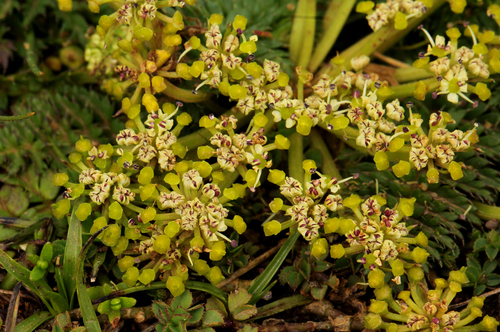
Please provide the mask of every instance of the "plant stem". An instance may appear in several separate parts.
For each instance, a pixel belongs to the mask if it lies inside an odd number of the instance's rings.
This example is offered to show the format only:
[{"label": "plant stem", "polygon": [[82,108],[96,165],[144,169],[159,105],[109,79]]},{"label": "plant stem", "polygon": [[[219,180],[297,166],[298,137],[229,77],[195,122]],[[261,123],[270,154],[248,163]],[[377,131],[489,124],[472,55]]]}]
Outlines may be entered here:
[{"label": "plant stem", "polygon": [[[349,48],[343,51],[340,55],[345,58],[344,70],[351,70],[350,60],[355,57],[362,55],[370,56],[375,51],[383,53],[398,41],[406,34],[411,31],[425,19],[437,10],[442,5],[447,1],[443,0],[435,0],[433,6],[427,9],[427,12],[418,18],[413,18],[409,20],[407,28],[403,30],[396,30],[393,25],[383,27],[360,40]],[[320,74],[329,73],[333,68],[329,63],[320,70]]]},{"label": "plant stem", "polygon": [[304,180],[304,171],[302,167],[302,163],[304,159],[303,150],[304,149],[303,142],[303,136],[297,132],[295,132],[289,137],[290,143],[290,147],[288,151],[288,158],[289,176],[299,181],[303,184]]},{"label": "plant stem", "polygon": [[162,92],[174,100],[178,100],[183,102],[192,103],[197,103],[202,102],[211,98],[212,94],[210,93],[206,93],[201,91],[197,91],[197,94],[193,94],[192,91],[180,88],[174,85],[170,81],[166,80],[165,81],[167,88]]},{"label": "plant stem", "polygon": [[[213,135],[207,128],[202,128],[197,131],[190,134],[182,137],[176,140],[184,146],[189,150],[193,150],[202,145],[208,144],[210,143],[210,139]],[[238,120],[237,125],[238,125],[237,129],[246,125],[250,120],[250,116],[245,116],[242,112],[235,113],[231,111],[226,112],[222,115],[226,116],[234,115]]]},{"label": "plant stem", "polygon": [[34,39],[34,31],[31,31],[27,36],[26,42],[23,45],[25,49],[26,53],[26,59],[29,67],[33,73],[37,76],[42,76],[43,72],[38,68],[36,58],[34,51],[35,44]]},{"label": "plant stem", "polygon": [[426,70],[413,67],[414,66],[410,66],[408,67],[397,68],[394,77],[399,83],[403,83],[407,82],[420,80],[425,79],[435,76],[430,72]]},{"label": "plant stem", "polygon": [[25,119],[35,114],[35,112],[30,112],[30,113],[14,116],[0,116],[0,122],[5,121],[12,121]]},{"label": "plant stem", "polygon": [[[415,87],[416,89],[417,82],[412,82],[410,83],[404,84],[397,86],[391,87],[392,91],[393,89],[393,94],[388,97],[388,99],[396,99],[409,97],[414,95]],[[432,77],[423,81],[426,85],[428,88],[428,92],[433,91],[439,87],[440,85],[436,78]]]},{"label": "plant stem", "polygon": [[325,22],[324,33],[317,45],[310,60],[308,68],[309,72],[315,72],[322,63],[336,41],[356,1],[354,0],[332,0],[326,13],[332,13],[328,22]]},{"label": "plant stem", "polygon": [[304,26],[304,30],[302,36],[302,42],[300,54],[299,59],[297,65],[303,68],[307,68],[310,60],[313,49],[315,36],[316,16],[316,0],[307,0],[305,15],[306,15],[306,20]]},{"label": "plant stem", "polygon": [[369,152],[364,148],[356,144],[355,140],[359,134],[359,133],[358,129],[349,126],[343,129],[333,130],[328,129],[327,125],[324,123],[319,123],[318,125],[322,128],[328,131],[329,133],[334,135],[350,146],[354,149],[361,152],[365,153]]},{"label": "plant stem", "polygon": [[477,210],[475,213],[477,216],[484,220],[487,220],[496,219],[500,218],[500,207],[486,204],[474,201],[472,203]]},{"label": "plant stem", "polygon": [[299,0],[296,9],[292,27],[290,35],[290,41],[289,46],[290,58],[295,65],[298,61],[301,51],[303,37],[305,22],[307,18],[303,16],[304,11],[305,12],[308,0]]},{"label": "plant stem", "polygon": [[335,164],[330,152],[328,148],[317,129],[313,128],[309,136],[311,140],[311,144],[313,148],[319,150],[323,158],[321,169],[324,174],[332,176],[337,178],[337,180],[341,180],[342,178],[338,169]]}]

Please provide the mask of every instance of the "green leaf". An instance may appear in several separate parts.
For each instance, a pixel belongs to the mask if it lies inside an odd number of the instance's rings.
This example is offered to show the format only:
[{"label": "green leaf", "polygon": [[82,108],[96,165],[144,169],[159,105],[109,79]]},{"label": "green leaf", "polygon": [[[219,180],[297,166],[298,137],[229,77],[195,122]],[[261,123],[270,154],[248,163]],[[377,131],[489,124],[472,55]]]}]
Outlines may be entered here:
[{"label": "green leaf", "polygon": [[162,302],[160,302],[154,301],[152,306],[155,316],[160,322],[164,324],[168,324],[170,317],[168,313],[166,304]]},{"label": "green leaf", "polygon": [[324,261],[317,260],[316,262],[316,266],[314,267],[314,271],[317,272],[323,272],[331,268],[332,266],[332,264]]},{"label": "green leaf", "polygon": [[33,268],[33,269],[30,273],[30,280],[35,281],[36,281],[42,278],[45,274],[45,270],[41,269],[38,265]]},{"label": "green leaf", "polygon": [[466,272],[466,274],[470,282],[474,283],[478,281],[479,277],[480,277],[481,271],[476,268],[477,267],[472,266],[468,266]]},{"label": "green leaf", "polygon": [[478,239],[474,242],[474,250],[476,250],[483,249],[488,243],[487,239],[486,239],[482,237]]},{"label": "green leaf", "polygon": [[4,197],[3,201],[8,211],[14,216],[19,217],[28,207],[30,203],[27,193],[20,187],[16,187],[5,185],[0,189],[0,201]]},{"label": "green leaf", "polygon": [[474,267],[479,271],[483,270],[482,269],[481,266],[478,261],[474,258],[472,257],[468,257],[467,260],[467,264],[468,268],[470,267]]},{"label": "green leaf", "polygon": [[99,304],[97,308],[97,311],[102,314],[109,312],[111,310],[110,303],[110,299]]},{"label": "green leaf", "polygon": [[[90,300],[90,296],[84,283],[83,261],[90,246],[95,239],[101,232],[107,228],[107,226],[98,231],[92,235],[82,248],[80,253],[76,262],[76,277],[76,289],[78,298],[78,302],[81,309],[82,316],[85,326],[89,331],[96,332],[102,332],[95,312],[92,305],[92,301]],[[73,220],[74,214],[75,208],[72,215]],[[72,245],[68,245],[65,247],[69,247]],[[69,235],[68,238],[69,241]]]},{"label": "green leaf", "polygon": [[489,259],[490,260],[494,260],[497,255],[499,251],[499,249],[493,245],[489,244],[491,245],[487,245],[485,249],[487,255]]},{"label": "green leaf", "polygon": [[19,233],[17,230],[10,228],[5,227],[2,225],[0,225],[0,242],[3,242],[7,240],[12,237],[13,237]]},{"label": "green leaf", "polygon": [[60,327],[64,328],[67,326],[71,324],[71,319],[68,312],[63,313],[59,314],[55,317],[55,323]]},{"label": "green leaf", "polygon": [[486,284],[487,286],[492,287],[496,286],[500,284],[500,275],[499,275],[495,273],[491,273],[487,275],[487,279]]},{"label": "green leaf", "polygon": [[46,311],[42,311],[31,315],[20,323],[16,325],[15,330],[15,332],[31,332],[35,330],[35,329],[46,321],[54,317],[52,314]]},{"label": "green leaf", "polygon": [[491,261],[486,261],[483,267],[483,271],[485,274],[489,274],[493,272],[496,268],[498,264],[499,263],[495,260],[489,260]]},{"label": "green leaf", "polygon": [[109,322],[114,326],[116,326],[117,325],[119,321],[121,316],[120,315],[120,310],[112,310],[107,313]]},{"label": "green leaf", "polygon": [[181,307],[186,309],[190,307],[192,302],[192,296],[190,291],[189,290],[185,290],[181,295],[175,298],[174,299],[171,305],[172,309],[176,308]]},{"label": "green leaf", "polygon": [[52,177],[54,173],[54,172],[50,171],[40,177],[40,184],[39,188],[42,195],[46,200],[54,200],[59,192],[60,188],[61,187],[55,186],[52,183]]},{"label": "green leaf", "polygon": [[232,315],[235,320],[242,321],[246,320],[253,316],[257,313],[257,308],[253,305],[244,305],[238,307],[234,310],[233,315]]},{"label": "green leaf", "polygon": [[45,280],[40,279],[35,283],[30,280],[30,271],[15,261],[2,250],[0,250],[0,263],[5,270],[17,280],[23,282],[23,284],[32,290],[42,301],[53,315],[68,310],[68,304],[62,296],[52,290]]},{"label": "green leaf", "polygon": [[53,254],[53,247],[50,243],[46,243],[43,247],[41,252],[40,257],[43,261],[49,262],[52,260]]},{"label": "green leaf", "polygon": [[64,278],[66,291],[71,305],[73,304],[77,281],[76,279],[78,275],[78,267],[77,263],[82,249],[82,230],[81,221],[76,216],[76,210],[85,198],[82,196],[74,201],[71,215],[68,219],[68,225],[67,246],[66,244],[63,265],[63,276]]},{"label": "green leaf", "polygon": [[199,306],[201,307],[189,311],[191,315],[191,317],[188,321],[189,324],[195,324],[199,322],[202,318],[204,311],[204,310],[203,306]]},{"label": "green leaf", "polygon": [[202,321],[202,326],[205,327],[213,327],[220,326],[224,324],[224,320],[222,314],[219,312],[215,310],[207,310],[203,316]]},{"label": "green leaf", "polygon": [[190,289],[199,290],[210,294],[216,297],[220,300],[227,306],[227,294],[218,288],[208,283],[195,281],[187,280],[185,284],[185,287]]},{"label": "green leaf", "polygon": [[248,288],[248,293],[252,295],[252,299],[250,304],[254,304],[260,299],[256,297],[256,294],[260,294],[267,286],[278,270],[294,246],[300,234],[297,230],[294,234],[290,235],[285,243],[274,257],[271,262],[260,276],[253,281],[252,285]]},{"label": "green leaf", "polygon": [[486,290],[486,285],[479,285],[475,288],[474,295],[475,296],[477,296],[484,292],[485,288]]},{"label": "green leaf", "polygon": [[60,327],[58,325],[54,325],[53,328],[52,332],[64,332],[64,330]]},{"label": "green leaf", "polygon": [[246,304],[251,300],[252,296],[245,289],[241,288],[242,289],[238,289],[231,293],[228,297],[228,308],[230,313],[234,313],[236,309]]},{"label": "green leaf", "polygon": [[246,325],[242,328],[238,329],[238,331],[236,332],[257,332],[258,330],[258,328],[250,325]]},{"label": "green leaf", "polygon": [[258,313],[254,316],[252,320],[260,319],[271,316],[274,316],[281,312],[291,309],[295,307],[305,305],[314,301],[310,298],[302,295],[292,295],[294,296],[284,298],[265,305],[259,308],[258,309]]},{"label": "green leaf", "polygon": [[312,297],[317,300],[323,300],[324,297],[328,288],[328,286],[326,285],[321,286],[323,287],[312,287],[310,292]]},{"label": "green leaf", "polygon": [[222,301],[221,301],[217,298],[213,296],[211,296],[206,302],[205,306],[205,310],[215,310],[219,312],[225,317],[227,317],[228,313],[226,307]]},{"label": "green leaf", "polygon": [[124,309],[134,307],[137,302],[138,301],[134,298],[130,297],[120,297],[121,303],[121,308]]}]

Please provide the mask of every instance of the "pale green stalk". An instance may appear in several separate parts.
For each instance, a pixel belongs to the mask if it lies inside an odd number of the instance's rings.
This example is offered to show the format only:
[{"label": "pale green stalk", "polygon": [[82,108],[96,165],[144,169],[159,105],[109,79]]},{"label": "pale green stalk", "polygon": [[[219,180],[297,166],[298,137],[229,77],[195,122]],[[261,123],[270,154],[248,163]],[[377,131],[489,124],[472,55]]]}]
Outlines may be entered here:
[{"label": "pale green stalk", "polygon": [[297,180],[303,184],[304,180],[304,171],[302,167],[302,163],[304,159],[303,151],[304,147],[303,142],[303,136],[295,131],[289,138],[290,142],[290,147],[288,151],[288,158],[289,176]]},{"label": "pale green stalk", "polygon": [[306,17],[306,21],[304,27],[304,31],[302,37],[302,42],[300,54],[299,59],[297,65],[303,68],[307,68],[310,61],[313,49],[314,43],[316,20],[316,0],[307,0],[307,7],[305,13]]},{"label": "pale green stalk", "polygon": [[[433,6],[427,10],[427,12],[418,18],[409,19],[407,28],[403,30],[397,30],[391,25],[385,26],[365,37],[347,49],[343,51],[340,55],[345,58],[344,70],[350,70],[351,68],[350,60],[355,57],[358,57],[364,55],[370,56],[373,52],[377,51],[383,53],[391,47],[405,35],[412,30],[433,13],[447,1],[445,0],[435,0]],[[334,69],[330,64],[322,67],[319,74],[329,73]]]},{"label": "pale green stalk", "polygon": [[486,204],[474,201],[472,203],[477,210],[475,213],[477,216],[484,220],[498,219],[500,215],[500,207]]},{"label": "pale green stalk", "polygon": [[341,180],[342,178],[338,169],[335,164],[335,163],[327,146],[322,138],[320,134],[317,130],[313,128],[310,135],[311,142],[312,148],[319,150],[323,158],[322,165],[321,167],[322,171],[325,175],[329,175],[337,178],[337,180]]},{"label": "pale green stalk", "polygon": [[324,28],[325,32],[322,36],[315,49],[309,63],[308,70],[311,72],[315,72],[322,63],[336,41],[356,1],[354,0],[332,0],[329,5],[329,8],[327,9],[328,21],[325,21],[325,25]]},{"label": "pale green stalk", "polygon": [[[412,82],[410,83],[404,84],[392,87],[390,88],[393,90],[393,94],[388,97],[388,100],[392,100],[396,99],[409,97],[414,96],[414,92],[416,88],[417,82]],[[440,82],[438,82],[436,78],[432,77],[423,81],[428,88],[428,92],[434,91],[436,89],[440,86]]]},{"label": "pale green stalk", "polygon": [[397,68],[395,73],[393,76],[399,83],[403,83],[407,82],[420,80],[422,79],[426,79],[434,76],[435,75],[431,72],[423,69],[416,68],[412,66],[408,66],[410,67]]},{"label": "pale green stalk", "polygon": [[292,62],[297,63],[301,52],[305,22],[308,19],[302,14],[305,12],[308,0],[299,0],[296,9],[295,16],[292,27],[290,35],[289,51]]}]

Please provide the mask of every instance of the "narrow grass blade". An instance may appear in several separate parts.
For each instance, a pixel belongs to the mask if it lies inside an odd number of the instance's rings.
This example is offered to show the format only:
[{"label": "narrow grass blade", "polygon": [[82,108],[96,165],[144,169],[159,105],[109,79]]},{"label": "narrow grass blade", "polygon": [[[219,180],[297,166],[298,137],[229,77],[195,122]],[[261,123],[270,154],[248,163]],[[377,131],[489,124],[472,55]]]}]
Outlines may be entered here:
[{"label": "narrow grass blade", "polygon": [[77,264],[82,248],[82,230],[81,221],[76,216],[76,211],[78,207],[83,201],[83,197],[80,197],[75,201],[71,215],[68,221],[68,232],[63,264],[63,277],[68,299],[70,300],[70,306],[73,307],[74,297],[76,289],[76,278],[78,273]]},{"label": "narrow grass blade", "polygon": [[292,295],[294,296],[284,298],[273,302],[258,308],[258,313],[250,319],[252,320],[261,319],[266,317],[273,316],[279,313],[293,308],[311,303],[313,301],[312,299],[302,295]]},{"label": "narrow grass blade", "polygon": [[97,332],[102,332],[88,292],[86,287],[84,283],[84,277],[83,262],[89,248],[92,243],[98,235],[108,227],[108,225],[98,231],[92,235],[82,248],[77,260],[76,267],[76,289],[83,320],[86,327],[88,331]]},{"label": "narrow grass blade", "polygon": [[260,276],[254,280],[248,291],[252,295],[252,299],[249,304],[254,304],[254,296],[256,300],[257,298],[267,286],[275,275],[290,252],[294,246],[300,234],[297,230],[295,233],[289,236],[284,245],[280,249],[276,255],[271,262]]},{"label": "narrow grass blade", "polygon": [[32,315],[23,321],[15,327],[15,332],[31,332],[35,330],[35,329],[46,321],[53,318],[55,316],[50,313],[46,311],[41,311],[43,312],[38,312]]}]

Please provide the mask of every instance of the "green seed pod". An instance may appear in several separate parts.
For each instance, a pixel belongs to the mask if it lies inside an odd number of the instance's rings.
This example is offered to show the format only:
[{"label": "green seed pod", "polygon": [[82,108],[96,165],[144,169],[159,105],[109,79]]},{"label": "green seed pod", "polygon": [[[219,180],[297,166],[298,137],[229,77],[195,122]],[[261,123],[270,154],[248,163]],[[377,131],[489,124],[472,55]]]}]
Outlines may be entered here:
[{"label": "green seed pod", "polygon": [[180,230],[180,225],[175,221],[170,221],[164,229],[164,233],[171,238],[175,237]]},{"label": "green seed pod", "polygon": [[198,158],[202,160],[211,158],[214,155],[215,151],[216,150],[209,146],[199,146],[197,150],[197,154]]},{"label": "green seed pod", "polygon": [[207,262],[199,259],[195,261],[193,267],[196,272],[201,275],[203,275],[207,274],[210,270],[210,268]]},{"label": "green seed pod", "polygon": [[88,203],[81,203],[77,209],[75,213],[76,217],[81,221],[83,221],[87,219],[87,217],[91,214],[92,210],[92,206]]},{"label": "green seed pod", "polygon": [[156,279],[156,274],[154,270],[152,269],[146,269],[144,270],[143,270],[139,277],[139,281],[144,284],[149,284]]},{"label": "green seed pod", "polygon": [[115,201],[109,207],[108,214],[111,219],[117,220],[121,219],[121,218],[123,214],[123,209],[120,203],[119,203]]},{"label": "green seed pod", "polygon": [[116,224],[111,224],[103,233],[104,233],[104,235],[101,241],[106,245],[106,246],[111,247],[115,246],[118,242],[120,238],[121,232],[120,226]]},{"label": "green seed pod", "polygon": [[181,277],[177,276],[169,276],[166,283],[166,286],[173,296],[176,297],[184,293],[185,289],[184,283]]},{"label": "green seed pod", "polygon": [[163,254],[169,249],[170,249],[170,238],[166,235],[158,235],[154,241],[153,245],[153,249],[158,253]]},{"label": "green seed pod", "polygon": [[377,330],[381,326],[383,322],[381,317],[380,316],[380,315],[372,313],[370,313],[366,315],[364,319],[365,323],[365,327],[368,329]]},{"label": "green seed pod", "polygon": [[382,315],[388,312],[388,304],[384,301],[382,301],[374,300],[372,298],[371,303],[369,309],[370,312],[377,314]]},{"label": "green seed pod", "polygon": [[133,266],[134,262],[134,258],[130,256],[126,256],[118,260],[118,266],[121,272],[125,272],[129,267]]},{"label": "green seed pod", "polygon": [[58,219],[64,218],[71,208],[71,203],[69,199],[65,198],[60,200],[60,201],[56,203],[51,205],[52,209],[52,214]]},{"label": "green seed pod", "polygon": [[368,275],[368,281],[369,285],[371,288],[375,288],[377,289],[383,287],[385,284],[384,280],[385,278],[385,273],[379,269],[375,269],[371,271],[370,271]]},{"label": "green seed pod", "polygon": [[127,248],[129,243],[129,241],[127,237],[121,236],[118,240],[116,245],[111,248],[114,255],[117,256],[121,255]]},{"label": "green seed pod", "polygon": [[139,277],[139,271],[137,267],[132,266],[128,268],[122,278],[122,280],[128,285],[126,286],[132,287],[135,285]]}]

